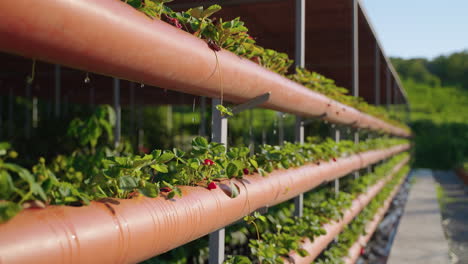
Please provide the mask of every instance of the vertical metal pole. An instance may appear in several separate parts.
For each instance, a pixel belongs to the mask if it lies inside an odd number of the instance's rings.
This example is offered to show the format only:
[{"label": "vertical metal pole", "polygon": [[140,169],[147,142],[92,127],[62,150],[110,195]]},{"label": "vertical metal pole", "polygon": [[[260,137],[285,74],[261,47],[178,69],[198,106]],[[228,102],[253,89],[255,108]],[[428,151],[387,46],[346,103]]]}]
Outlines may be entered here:
[{"label": "vertical metal pole", "polygon": [[[296,7],[295,12],[295,55],[296,67],[305,68],[305,0],[296,0],[295,3]],[[295,139],[296,143],[304,144],[304,123],[301,116],[296,116],[295,125]],[[298,217],[303,217],[303,194],[300,195],[294,198],[294,215]]]},{"label": "vertical metal pole", "polygon": [[[215,107],[221,103],[221,99],[212,99],[212,141],[224,144],[227,148],[227,139],[228,119],[222,116],[220,112]],[[209,264],[222,264],[224,260],[225,240],[225,230],[226,229],[222,228],[209,234]]]},{"label": "vertical metal pole", "polygon": [[386,82],[387,80],[386,87],[386,105],[388,111],[391,103],[391,82],[390,75],[390,71],[387,67],[386,78]]},{"label": "vertical metal pole", "polygon": [[406,115],[406,122],[409,123],[411,119],[410,106],[409,102],[407,100],[405,105]]},{"label": "vertical metal pole", "polygon": [[352,12],[352,34],[353,32],[352,41],[352,82],[353,96],[359,96],[359,44],[358,31],[359,33],[358,24],[358,0],[351,0],[352,2],[353,7]]},{"label": "vertical metal pole", "polygon": [[[334,125],[333,124],[334,139],[336,143],[340,142],[340,132],[339,128]],[[339,180],[338,178],[334,180],[334,190],[336,195],[338,195],[339,191]]]},{"label": "vertical metal pole", "polygon": [[296,7],[295,14],[295,55],[296,67],[305,67],[305,0],[296,0],[295,3]]},{"label": "vertical metal pole", "polygon": [[[354,144],[359,144],[359,140],[360,140],[359,136],[359,132],[357,129],[354,133]],[[358,179],[360,176],[359,170],[355,171],[353,174],[355,179]]]},{"label": "vertical metal pole", "polygon": [[380,105],[380,96],[381,98],[380,91],[381,93],[380,84],[381,84],[380,79],[380,50],[377,41],[375,43],[375,82],[374,86],[375,90],[374,96],[375,95],[374,101],[376,106]]},{"label": "vertical metal pole", "polygon": [[203,97],[202,95],[200,102],[200,130],[199,132],[200,136],[206,136],[206,113],[205,115],[206,109],[206,97]]},{"label": "vertical metal pole", "polygon": [[[352,41],[352,76],[353,97],[359,97],[359,24],[358,17],[359,13],[358,12],[359,6],[358,0],[351,0],[353,5],[352,10],[352,34],[353,32]],[[359,143],[359,132],[356,130],[354,133],[354,142],[355,144]],[[339,182],[340,181],[336,180],[335,185],[335,190],[337,194],[339,191]],[[335,140],[339,141],[340,139],[339,130],[335,130],[338,135],[335,134]],[[359,171],[354,172],[354,177],[357,178],[359,177]]]},{"label": "vertical metal pole", "polygon": [[55,107],[54,109],[55,117],[58,118],[60,117],[60,113],[61,93],[61,66],[59,65],[55,65],[54,73],[55,83]]},{"label": "vertical metal pole", "polygon": [[167,132],[170,136],[171,135],[174,125],[173,113],[174,109],[173,110],[173,105],[168,105],[167,107],[166,116]]},{"label": "vertical metal pole", "polygon": [[33,128],[37,128],[38,126],[39,115],[38,112],[38,99],[35,95],[32,99],[32,126]]},{"label": "vertical metal pole", "polygon": [[121,114],[120,93],[120,80],[114,77],[113,82],[114,103],[114,107],[116,118],[116,122],[114,130],[114,146],[116,149],[119,145],[120,140],[121,136]]},{"label": "vertical metal pole", "polygon": [[304,137],[305,139],[304,130],[304,122],[303,122],[301,117],[296,117],[295,128],[295,142],[302,144],[304,144]]},{"label": "vertical metal pole", "polygon": [[[296,116],[295,129],[295,139],[296,143],[304,144],[304,123],[301,118],[300,116]],[[303,216],[303,207],[304,201],[303,203],[304,197],[303,199],[304,196],[302,192],[301,194],[294,198],[294,216],[301,217]]]}]

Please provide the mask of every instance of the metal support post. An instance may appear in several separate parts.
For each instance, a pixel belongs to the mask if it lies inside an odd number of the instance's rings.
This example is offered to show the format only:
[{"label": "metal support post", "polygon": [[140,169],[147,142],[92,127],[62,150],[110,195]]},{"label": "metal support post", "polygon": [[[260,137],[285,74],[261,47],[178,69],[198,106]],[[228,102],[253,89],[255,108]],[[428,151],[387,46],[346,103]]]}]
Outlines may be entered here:
[{"label": "metal support post", "polygon": [[121,114],[120,93],[120,80],[114,77],[113,82],[114,103],[114,107],[116,118],[116,122],[114,130],[114,146],[116,149],[119,145],[120,140],[121,136]]},{"label": "metal support post", "polygon": [[386,106],[388,111],[391,103],[391,84],[390,73],[390,69],[387,68],[386,77]]},{"label": "metal support post", "polygon": [[376,106],[380,105],[380,96],[381,98],[380,91],[381,93],[380,84],[380,50],[378,44],[376,40],[375,47],[375,82],[374,87],[375,91],[374,95],[375,95],[374,101]]},{"label": "metal support post", "polygon": [[350,0],[354,3],[352,3],[353,7],[352,12],[352,34],[353,32],[352,41],[352,90],[353,88],[352,95],[358,98],[359,94],[359,44],[358,31],[359,33],[358,25],[359,27],[358,20],[358,0]]},{"label": "metal support post", "polygon": [[38,127],[39,118],[38,107],[38,99],[35,95],[32,99],[32,126],[34,129]]},{"label": "metal support post", "polygon": [[[212,99],[212,141],[224,144],[227,148],[227,139],[228,119],[222,115],[215,107],[221,103],[221,99]],[[224,259],[225,239],[225,228],[220,229],[209,234],[209,264],[219,264],[223,263]]]},{"label": "metal support post", "polygon": [[[305,68],[305,0],[295,0],[295,55],[296,67]],[[296,143],[304,144],[304,123],[301,116],[296,116],[295,127],[295,139]],[[294,215],[298,217],[303,217],[303,193],[294,198],[294,204],[295,206]]]},{"label": "metal support post", "polygon": [[166,122],[167,132],[170,136],[172,133],[172,132],[174,125],[174,117],[173,113],[174,109],[173,110],[173,105],[168,105],[166,109]]},{"label": "metal support post", "polygon": [[[354,144],[359,144],[359,140],[360,140],[359,136],[359,132],[357,129],[354,133]],[[357,179],[361,176],[360,175],[359,170],[356,171],[352,174],[354,174],[354,178]]]},{"label": "metal support post", "polygon": [[[352,41],[352,90],[354,98],[359,96],[359,35],[358,10],[359,6],[358,0],[352,0],[352,34],[353,32]],[[338,143],[340,139],[340,132],[337,128],[335,131],[335,139]],[[354,134],[354,142],[356,145],[359,141],[359,133],[356,131]],[[339,182],[337,179],[335,182],[335,190],[337,194],[339,191]],[[357,178],[359,177],[359,171],[354,172],[354,177]]]},{"label": "metal support post", "polygon": [[[304,144],[304,123],[301,118],[300,116],[296,116],[295,129],[295,139],[296,143]],[[301,217],[303,216],[303,196],[304,196],[301,192],[301,194],[294,198],[294,216]]]},{"label": "metal support post", "polygon": [[[212,99],[212,141],[224,144],[227,148],[228,120],[226,116],[222,116],[219,110],[215,107],[221,103],[221,99]],[[209,264],[219,264],[223,263],[224,259],[225,239],[225,230],[226,229],[222,228],[214,232],[209,235]],[[233,114],[237,114],[245,110],[251,109],[267,101],[270,97],[270,93],[266,93],[250,100],[249,101],[237,106],[232,109]]]},{"label": "metal support post", "polygon": [[55,65],[54,73],[55,83],[55,105],[54,109],[55,117],[58,118],[60,117],[60,113],[61,95],[61,66],[59,65]]},{"label": "metal support post", "polygon": [[[339,128],[334,125],[333,127],[334,139],[336,143],[339,143],[340,141],[340,132]],[[334,180],[334,186],[335,194],[338,195],[339,191],[339,180],[338,178]]]}]

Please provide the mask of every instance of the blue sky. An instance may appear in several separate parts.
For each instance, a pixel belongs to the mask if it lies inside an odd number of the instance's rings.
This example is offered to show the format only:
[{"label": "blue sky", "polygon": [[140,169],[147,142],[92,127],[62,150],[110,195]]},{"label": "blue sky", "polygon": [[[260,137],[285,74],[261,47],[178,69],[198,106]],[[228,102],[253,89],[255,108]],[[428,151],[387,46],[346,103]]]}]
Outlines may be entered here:
[{"label": "blue sky", "polygon": [[468,0],[361,0],[384,48],[387,55],[407,58],[414,57],[421,57],[432,58],[442,54],[468,49]]}]

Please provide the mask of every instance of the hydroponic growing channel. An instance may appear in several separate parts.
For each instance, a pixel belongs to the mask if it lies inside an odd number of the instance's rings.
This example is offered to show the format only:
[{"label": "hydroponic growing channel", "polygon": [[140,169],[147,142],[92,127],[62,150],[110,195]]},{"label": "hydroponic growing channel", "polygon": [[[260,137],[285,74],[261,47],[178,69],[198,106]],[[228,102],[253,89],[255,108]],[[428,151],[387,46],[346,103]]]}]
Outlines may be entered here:
[{"label": "hydroponic growing channel", "polygon": [[[296,70],[289,68],[293,63],[288,54],[263,47],[240,18],[230,20],[213,17],[222,13],[222,7],[215,5],[180,10],[175,3],[172,10],[167,1],[63,0],[25,1],[1,2],[0,55],[7,63],[0,67],[0,93],[4,94],[1,101],[0,188],[0,263],[135,263],[143,261],[193,262],[228,263],[309,263],[328,255],[323,252],[335,237],[346,234],[346,225],[363,225],[367,215],[376,215],[368,230],[375,229],[407,170],[410,130],[398,117],[358,97],[359,80],[353,78],[353,95],[330,79],[305,69],[304,54],[296,54]],[[161,124],[160,110],[165,109],[168,128],[174,125],[173,111],[177,105],[182,110],[192,107],[192,111],[180,110],[179,130],[168,130],[165,135],[173,139],[160,145],[145,145],[151,135],[162,131],[156,127],[143,129],[143,123]],[[195,241],[207,242],[202,236],[210,234],[210,240],[194,255],[162,256],[158,259],[149,259]],[[351,74],[356,77],[359,72],[357,34],[353,34]],[[358,1],[350,7],[352,32],[357,31]],[[240,143],[246,135],[229,128],[239,123],[249,130],[248,145]],[[348,262],[356,260],[354,245],[342,258]],[[395,89],[398,77],[388,75],[386,80],[394,82],[394,93],[404,95],[401,88]],[[374,67],[379,73],[382,66],[394,72],[386,59]],[[268,143],[265,135],[268,122],[272,123],[273,132]],[[285,130],[292,129],[294,137],[285,141]],[[81,86],[89,90],[89,100],[83,99]],[[243,243],[237,242],[229,232],[245,238]],[[302,31],[306,25],[300,18],[297,30]],[[96,99],[113,105],[95,106]],[[384,206],[377,211],[376,201],[385,201]],[[17,109],[25,112],[22,118],[14,116]],[[74,87],[81,76],[85,76],[83,84]],[[184,116],[191,116],[191,124],[184,123]],[[195,123],[195,107],[201,110]],[[122,92],[129,88],[130,99]],[[256,126],[254,120],[262,118],[261,124]],[[211,141],[205,134],[211,129]],[[381,86],[375,74],[375,85]],[[211,117],[211,127],[205,123]],[[304,1],[297,1],[300,8]]]}]

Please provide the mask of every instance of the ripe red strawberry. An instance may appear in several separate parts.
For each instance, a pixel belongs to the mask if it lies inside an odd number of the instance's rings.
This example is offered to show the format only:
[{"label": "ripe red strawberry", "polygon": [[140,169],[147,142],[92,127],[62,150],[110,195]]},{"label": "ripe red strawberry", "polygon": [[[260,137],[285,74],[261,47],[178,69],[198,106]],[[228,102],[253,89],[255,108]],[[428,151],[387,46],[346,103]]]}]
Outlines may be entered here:
[{"label": "ripe red strawberry", "polygon": [[209,159],[205,159],[203,163],[205,165],[210,166],[215,164],[215,162]]},{"label": "ripe red strawberry", "polygon": [[260,64],[260,58],[257,56],[255,56],[250,59],[250,60],[256,63],[256,64]]},{"label": "ripe red strawberry", "polygon": [[215,182],[211,182],[209,183],[207,188],[210,190],[218,188],[217,187],[217,186]]},{"label": "ripe red strawberry", "polygon": [[333,157],[332,160],[335,162],[337,162],[336,158]]},{"label": "ripe red strawberry", "polygon": [[163,187],[159,190],[162,192],[170,192],[173,190],[169,187]]},{"label": "ripe red strawberry", "polygon": [[365,249],[366,248],[362,247],[361,246],[360,255],[364,255],[365,253]]},{"label": "ripe red strawberry", "polygon": [[178,19],[170,17],[170,16],[164,14],[164,21],[165,21],[170,24],[180,29],[182,28],[182,26],[178,20]]},{"label": "ripe red strawberry", "polygon": [[250,169],[244,168],[243,171],[244,175],[248,175],[250,173],[249,170]]}]

